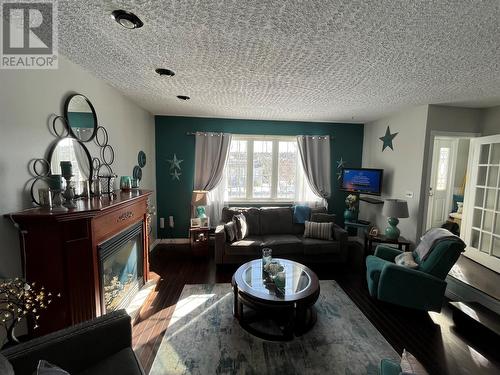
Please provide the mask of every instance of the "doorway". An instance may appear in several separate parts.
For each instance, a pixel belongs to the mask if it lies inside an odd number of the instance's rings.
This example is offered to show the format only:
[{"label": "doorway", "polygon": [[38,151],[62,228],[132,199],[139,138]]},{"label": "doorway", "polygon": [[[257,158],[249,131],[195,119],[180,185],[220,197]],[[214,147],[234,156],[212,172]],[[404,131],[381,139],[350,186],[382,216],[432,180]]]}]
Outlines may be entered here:
[{"label": "doorway", "polygon": [[455,223],[454,230],[459,235],[462,222],[462,217],[466,184],[468,173],[470,142],[472,137],[459,135],[437,135],[433,137],[432,146],[432,153],[430,183],[428,187],[427,214],[425,229],[440,227],[446,223]]}]

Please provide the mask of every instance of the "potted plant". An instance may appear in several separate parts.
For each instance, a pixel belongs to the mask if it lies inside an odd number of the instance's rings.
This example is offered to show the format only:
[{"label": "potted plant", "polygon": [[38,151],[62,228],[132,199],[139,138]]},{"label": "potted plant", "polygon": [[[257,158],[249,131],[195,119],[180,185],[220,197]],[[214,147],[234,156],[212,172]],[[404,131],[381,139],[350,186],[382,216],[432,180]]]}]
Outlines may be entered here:
[{"label": "potted plant", "polygon": [[353,194],[350,194],[346,197],[345,202],[347,206],[346,210],[344,212],[344,219],[347,221],[352,221],[356,220],[357,216],[357,207],[358,199],[357,195]]},{"label": "potted plant", "polygon": [[[38,329],[38,320],[41,312],[46,309],[52,301],[52,292],[46,292],[44,287],[37,288],[34,282],[30,284],[24,280],[18,278],[8,280],[0,281],[0,325],[6,332],[8,341],[13,344],[19,342],[15,334],[15,329],[17,325],[22,319],[26,319],[33,324],[34,329]],[[59,293],[56,297],[60,297]]]}]

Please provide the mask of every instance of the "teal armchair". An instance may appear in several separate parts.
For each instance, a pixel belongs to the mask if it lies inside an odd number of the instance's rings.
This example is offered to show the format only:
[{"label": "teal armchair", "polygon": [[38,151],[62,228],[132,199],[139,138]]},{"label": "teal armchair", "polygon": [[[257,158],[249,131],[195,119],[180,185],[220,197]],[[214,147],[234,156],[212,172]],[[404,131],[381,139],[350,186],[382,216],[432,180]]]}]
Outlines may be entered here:
[{"label": "teal armchair", "polygon": [[394,264],[395,257],[402,252],[392,247],[381,245],[377,247],[374,256],[368,256],[366,260],[368,289],[371,296],[383,301],[421,310],[441,312],[446,286],[445,278],[464,249],[463,243],[453,240],[445,240],[438,243],[426,259],[422,261],[415,259],[419,266],[416,270]]}]

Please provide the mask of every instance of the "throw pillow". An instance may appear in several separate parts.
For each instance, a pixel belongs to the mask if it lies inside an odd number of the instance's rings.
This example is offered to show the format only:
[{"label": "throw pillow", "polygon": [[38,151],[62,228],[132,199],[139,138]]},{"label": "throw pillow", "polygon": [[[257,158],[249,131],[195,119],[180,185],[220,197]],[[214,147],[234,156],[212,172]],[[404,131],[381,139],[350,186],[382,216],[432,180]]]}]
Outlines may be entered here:
[{"label": "throw pillow", "polygon": [[427,371],[425,369],[419,361],[412,354],[408,352],[404,349],[402,356],[400,365],[401,367],[402,373],[406,373],[418,375],[428,375]]},{"label": "throw pillow", "polygon": [[419,267],[418,263],[415,262],[412,252],[403,252],[395,257],[395,264],[400,265],[408,268],[415,269]]},{"label": "throw pillow", "polygon": [[235,240],[236,236],[236,229],[235,222],[233,221],[231,221],[225,224],[224,225],[225,232],[226,234],[226,238],[228,242],[232,242]]},{"label": "throw pillow", "polygon": [[327,240],[333,240],[332,232],[333,224],[332,222],[326,223],[322,223],[307,221],[305,221],[305,226],[304,237],[320,239]]},{"label": "throw pillow", "polygon": [[304,224],[306,220],[308,220],[311,214],[311,209],[309,206],[303,205],[296,205],[294,207],[293,222],[299,224]]},{"label": "throw pillow", "polygon": [[33,375],[70,375],[70,374],[57,366],[54,365],[44,360],[40,360],[38,364],[36,373]]},{"label": "throw pillow", "polygon": [[311,216],[311,221],[316,222],[322,222],[320,223],[330,222],[335,223],[336,216],[335,214],[319,213],[313,213]]},{"label": "throw pillow", "polygon": [[0,356],[0,374],[5,375],[14,375],[14,371],[12,366],[5,356],[4,357],[1,353]]},{"label": "throw pillow", "polygon": [[246,220],[246,219],[243,213],[234,216],[233,220],[234,220],[236,228],[236,240],[241,240],[247,237],[248,235],[248,226]]}]

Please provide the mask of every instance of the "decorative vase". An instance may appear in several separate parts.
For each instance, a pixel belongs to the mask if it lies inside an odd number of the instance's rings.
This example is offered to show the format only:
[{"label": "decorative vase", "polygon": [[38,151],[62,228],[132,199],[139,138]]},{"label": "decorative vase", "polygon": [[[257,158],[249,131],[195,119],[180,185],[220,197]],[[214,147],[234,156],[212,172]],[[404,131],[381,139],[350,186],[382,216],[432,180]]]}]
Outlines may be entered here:
[{"label": "decorative vase", "polygon": [[397,240],[400,236],[400,231],[397,227],[398,222],[400,221],[396,218],[394,217],[390,217],[389,216],[388,221],[389,226],[385,229],[385,236],[390,239]]},{"label": "decorative vase", "polygon": [[344,212],[344,220],[347,221],[351,222],[356,220],[357,216],[357,212],[354,210],[346,209]]}]

